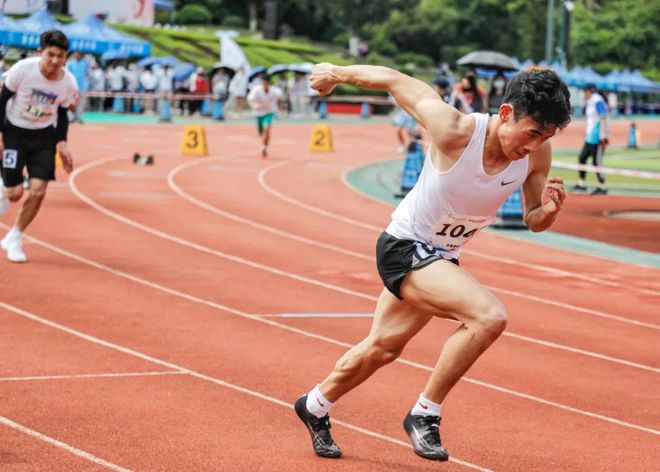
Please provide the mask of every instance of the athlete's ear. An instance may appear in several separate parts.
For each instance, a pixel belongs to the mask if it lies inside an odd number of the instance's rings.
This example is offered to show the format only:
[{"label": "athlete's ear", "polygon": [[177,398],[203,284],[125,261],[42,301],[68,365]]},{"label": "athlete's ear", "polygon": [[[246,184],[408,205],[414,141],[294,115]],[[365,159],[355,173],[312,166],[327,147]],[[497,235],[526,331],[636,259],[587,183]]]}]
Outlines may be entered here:
[{"label": "athlete's ear", "polygon": [[500,106],[499,111],[499,115],[500,119],[504,122],[507,122],[513,115],[513,107],[511,104],[505,103]]}]

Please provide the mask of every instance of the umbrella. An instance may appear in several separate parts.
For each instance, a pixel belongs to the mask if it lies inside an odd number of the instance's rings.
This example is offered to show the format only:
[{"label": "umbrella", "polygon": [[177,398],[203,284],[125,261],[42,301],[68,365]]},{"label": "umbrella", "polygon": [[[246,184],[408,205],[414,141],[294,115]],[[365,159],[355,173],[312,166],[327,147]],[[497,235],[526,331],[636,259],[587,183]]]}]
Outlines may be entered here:
[{"label": "umbrella", "polygon": [[142,59],[136,63],[137,67],[146,67],[156,65],[165,66],[169,66],[174,67],[180,62],[175,57],[169,56],[150,56]]},{"label": "umbrella", "polygon": [[185,62],[187,63],[181,63],[177,65],[174,69],[173,74],[173,79],[178,82],[184,81],[190,77],[197,68],[194,64]]},{"label": "umbrella", "polygon": [[234,68],[221,62],[214,64],[210,72],[210,76],[214,76],[216,72],[221,71],[225,72],[231,78],[235,75],[236,71]]},{"label": "umbrella", "polygon": [[470,66],[490,69],[513,70],[518,70],[518,68],[510,57],[495,51],[474,51],[460,58],[457,62],[458,65]]},{"label": "umbrella", "polygon": [[257,66],[253,68],[252,68],[248,76],[248,82],[250,82],[257,76],[266,73],[266,68],[262,66]]},{"label": "umbrella", "polygon": [[272,66],[267,69],[267,75],[272,76],[272,75],[281,73],[286,72],[290,70],[288,65],[282,64],[277,64]]},{"label": "umbrella", "polygon": [[104,62],[121,59],[126,59],[130,56],[127,52],[118,50],[108,50],[101,54],[101,61]]},{"label": "umbrella", "polygon": [[315,64],[308,62],[305,63],[303,63],[293,64],[289,66],[289,70],[295,73],[306,74],[310,74]]}]

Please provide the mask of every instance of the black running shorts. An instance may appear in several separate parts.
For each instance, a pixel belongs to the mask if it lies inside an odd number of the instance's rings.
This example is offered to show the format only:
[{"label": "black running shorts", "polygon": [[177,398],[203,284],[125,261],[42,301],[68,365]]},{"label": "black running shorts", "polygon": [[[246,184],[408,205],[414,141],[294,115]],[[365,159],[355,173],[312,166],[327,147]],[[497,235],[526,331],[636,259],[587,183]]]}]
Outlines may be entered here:
[{"label": "black running shorts", "polygon": [[383,231],[377,242],[376,250],[377,268],[380,276],[386,288],[399,299],[403,299],[400,293],[401,284],[408,273],[423,268],[435,261],[445,259],[457,265],[459,264],[458,259],[447,259],[441,255],[441,250],[430,245],[414,240],[397,238]]},{"label": "black running shorts", "polygon": [[44,129],[33,130],[16,127],[7,122],[4,127],[2,135],[4,143],[4,149],[2,159],[2,178],[6,187],[13,187],[23,183],[23,169],[27,167],[29,177],[48,181],[55,179],[56,132],[54,127],[48,127]]}]

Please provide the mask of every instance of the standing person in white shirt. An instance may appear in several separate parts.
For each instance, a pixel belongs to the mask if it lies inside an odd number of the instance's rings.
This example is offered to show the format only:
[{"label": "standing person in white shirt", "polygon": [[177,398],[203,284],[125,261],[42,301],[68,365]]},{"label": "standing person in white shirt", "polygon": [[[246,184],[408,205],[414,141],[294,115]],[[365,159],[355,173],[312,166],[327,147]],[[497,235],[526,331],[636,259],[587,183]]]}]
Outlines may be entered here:
[{"label": "standing person in white shirt", "polygon": [[228,94],[229,96],[227,104],[227,109],[233,111],[237,117],[241,117],[245,104],[245,100],[248,93],[248,79],[244,68],[242,67],[237,69],[236,73],[229,83],[228,90]]},{"label": "standing person in white shirt", "polygon": [[[448,104],[428,85],[397,71],[384,67],[360,65],[344,67],[323,63],[315,66],[310,77],[311,85],[323,95],[330,94],[337,84],[346,83],[390,93],[404,110],[427,130],[431,141],[419,179],[394,212],[390,223],[376,243],[377,267],[384,286],[377,303],[371,329],[367,336],[343,355],[328,376],[295,402],[295,411],[310,433],[314,452],[321,457],[338,458],[343,453],[330,434],[329,411],[335,402],[366,380],[381,367],[395,360],[409,341],[435,317],[452,319],[458,322],[457,328],[446,341],[426,385],[404,418],[403,427],[410,439],[415,453],[426,459],[445,461],[450,457],[441,441],[439,430],[442,404],[453,387],[479,357],[504,331],[507,321],[505,308],[492,292],[458,264],[461,247],[493,221],[499,208],[515,189],[522,186],[526,224],[534,232],[547,230],[557,218],[565,197],[562,179],[548,176],[551,165],[550,138],[570,122],[569,90],[554,71],[523,71],[509,82],[497,115],[478,113],[463,114]],[[368,415],[380,407],[377,400],[363,412]]]},{"label": "standing person in white shirt", "polygon": [[262,139],[261,154],[263,158],[267,157],[267,147],[269,143],[274,114],[279,110],[279,105],[283,95],[282,90],[278,87],[271,85],[268,76],[264,75],[261,80],[261,84],[254,86],[247,97],[248,103],[255,114],[257,118],[257,124],[259,135]]},{"label": "standing person in white shirt", "polygon": [[155,103],[153,97],[157,89],[158,85],[158,79],[156,75],[153,71],[151,66],[146,66],[142,71],[139,76],[139,82],[142,89],[144,93],[148,96],[145,100],[144,107],[147,112],[155,111]]},{"label": "standing person in white shirt", "polygon": [[64,170],[69,174],[73,169],[73,160],[67,145],[68,120],[67,111],[76,102],[78,95],[76,80],[65,67],[69,42],[66,36],[59,29],[43,32],[40,38],[39,56],[18,61],[8,72],[6,80],[0,93],[0,149],[2,153],[2,178],[6,187],[0,190],[0,210],[7,210],[7,200],[15,202],[21,199],[24,192],[23,183],[23,169],[27,168],[30,186],[28,198],[24,201],[14,225],[0,243],[10,261],[19,263],[27,261],[22,245],[22,234],[38,213],[45,196],[49,181],[55,179],[55,154],[59,152]]},{"label": "standing person in white shirt", "polygon": [[[118,63],[108,70],[107,79],[108,77],[108,87],[111,92],[116,93],[121,93],[126,91],[127,77],[127,71],[125,67]],[[125,111],[126,107],[124,104],[124,111]]]}]

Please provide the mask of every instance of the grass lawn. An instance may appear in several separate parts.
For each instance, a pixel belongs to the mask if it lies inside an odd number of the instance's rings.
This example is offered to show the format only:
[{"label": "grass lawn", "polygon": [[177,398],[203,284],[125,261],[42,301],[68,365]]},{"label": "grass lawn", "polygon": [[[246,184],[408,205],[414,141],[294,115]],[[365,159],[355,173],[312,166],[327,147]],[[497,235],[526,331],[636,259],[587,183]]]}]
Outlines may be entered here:
[{"label": "grass lawn", "polygon": [[[648,147],[637,150],[621,148],[607,148],[604,158],[604,167],[644,171],[660,173],[660,149]],[[653,179],[606,174],[607,186],[612,189],[622,190],[635,193],[655,193],[660,194],[660,179]],[[577,171],[565,169],[553,168],[551,173],[565,179],[569,187],[577,182]],[[578,152],[560,151],[554,151],[552,160],[572,163],[577,163]],[[597,179],[593,174],[587,173],[587,184],[591,186],[596,185]]]}]

